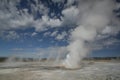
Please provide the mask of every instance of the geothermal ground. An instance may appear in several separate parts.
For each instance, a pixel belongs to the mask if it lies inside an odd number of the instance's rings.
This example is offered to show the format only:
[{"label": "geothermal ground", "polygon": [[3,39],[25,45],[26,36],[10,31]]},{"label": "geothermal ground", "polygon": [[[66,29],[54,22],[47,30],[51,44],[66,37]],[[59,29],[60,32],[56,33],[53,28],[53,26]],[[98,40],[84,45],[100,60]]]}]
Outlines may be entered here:
[{"label": "geothermal ground", "polygon": [[18,62],[4,63],[0,63],[0,80],[120,80],[120,62],[118,61],[113,61],[115,62],[111,61],[108,62],[104,61],[106,62],[101,61],[97,62],[94,61],[94,62],[83,61],[81,65],[82,65],[80,69],[73,69],[75,70],[68,69],[64,69],[66,68],[56,66],[56,64],[51,61],[46,61],[42,62]]}]

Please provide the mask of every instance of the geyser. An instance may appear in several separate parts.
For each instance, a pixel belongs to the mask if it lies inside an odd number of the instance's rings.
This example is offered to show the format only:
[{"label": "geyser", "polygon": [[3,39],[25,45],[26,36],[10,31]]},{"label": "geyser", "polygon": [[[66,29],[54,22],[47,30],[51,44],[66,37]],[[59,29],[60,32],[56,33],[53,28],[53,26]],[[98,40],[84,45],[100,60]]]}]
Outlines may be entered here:
[{"label": "geyser", "polygon": [[96,36],[98,35],[106,28],[110,21],[112,16],[112,11],[114,7],[114,3],[113,0],[80,0],[79,3],[79,16],[78,16],[79,18],[78,27],[75,28],[71,33],[69,45],[67,47],[68,52],[69,52],[64,61],[63,64],[66,68],[79,68],[80,66],[80,62],[85,56],[91,52],[92,48],[87,44],[92,43],[96,40]]}]

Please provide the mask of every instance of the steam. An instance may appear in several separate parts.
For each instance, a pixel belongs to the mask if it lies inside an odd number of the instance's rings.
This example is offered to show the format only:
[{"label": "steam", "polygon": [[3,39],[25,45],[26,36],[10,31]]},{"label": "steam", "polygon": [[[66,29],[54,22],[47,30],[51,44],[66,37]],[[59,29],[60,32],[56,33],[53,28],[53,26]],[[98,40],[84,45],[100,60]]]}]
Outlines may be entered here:
[{"label": "steam", "polygon": [[70,41],[69,45],[67,47],[68,52],[69,50],[69,54],[67,55],[65,60],[63,64],[64,64],[66,68],[76,68],[80,67],[80,61],[88,54],[92,51],[92,48],[87,44],[94,42],[96,40],[96,36],[100,34],[104,30],[111,20],[112,16],[112,11],[114,6],[114,2],[111,0],[81,0],[79,5],[79,18],[78,27],[76,28],[71,32]]}]

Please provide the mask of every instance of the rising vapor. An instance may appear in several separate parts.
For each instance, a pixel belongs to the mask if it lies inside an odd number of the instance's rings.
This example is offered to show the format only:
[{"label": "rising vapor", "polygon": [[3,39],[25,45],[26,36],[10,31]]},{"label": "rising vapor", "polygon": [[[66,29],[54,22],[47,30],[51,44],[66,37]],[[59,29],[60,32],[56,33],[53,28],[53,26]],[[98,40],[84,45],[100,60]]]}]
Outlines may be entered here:
[{"label": "rising vapor", "polygon": [[80,61],[88,54],[92,51],[92,49],[88,44],[88,43],[92,43],[96,40],[96,36],[100,34],[106,27],[110,22],[112,17],[112,12],[114,7],[114,3],[113,0],[80,0],[79,3],[79,21],[77,29],[76,27],[71,33],[69,46],[68,44],[67,49],[69,51],[68,55],[67,55],[65,60],[63,64],[67,68],[76,68],[80,67]]}]

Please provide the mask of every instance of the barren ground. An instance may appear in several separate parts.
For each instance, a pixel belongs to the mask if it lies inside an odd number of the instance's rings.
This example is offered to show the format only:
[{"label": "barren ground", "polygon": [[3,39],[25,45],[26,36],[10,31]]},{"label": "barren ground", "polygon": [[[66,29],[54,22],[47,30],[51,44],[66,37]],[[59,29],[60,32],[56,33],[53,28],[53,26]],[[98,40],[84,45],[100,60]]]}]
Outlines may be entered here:
[{"label": "barren ground", "polygon": [[72,70],[63,68],[57,67],[51,62],[47,61],[49,62],[30,62],[26,63],[25,61],[25,63],[21,62],[7,63],[0,63],[0,80],[120,80],[120,62],[91,62],[93,63],[89,62],[83,62],[82,64],[83,66],[79,69]]}]

